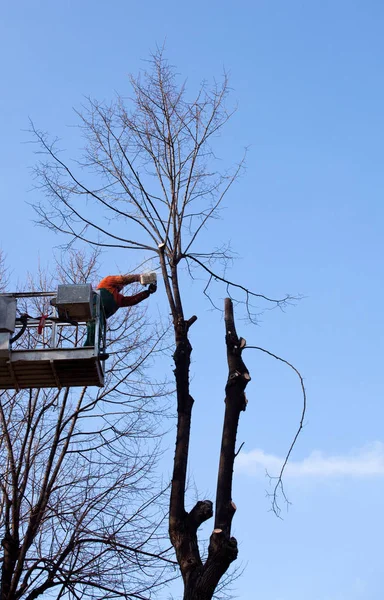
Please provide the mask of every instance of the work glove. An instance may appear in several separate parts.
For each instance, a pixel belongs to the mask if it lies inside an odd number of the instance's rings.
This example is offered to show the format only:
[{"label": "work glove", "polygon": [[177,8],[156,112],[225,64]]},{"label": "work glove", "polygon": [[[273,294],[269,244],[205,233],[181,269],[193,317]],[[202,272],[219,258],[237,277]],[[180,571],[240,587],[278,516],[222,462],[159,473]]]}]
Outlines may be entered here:
[{"label": "work glove", "polygon": [[156,292],[157,290],[157,284],[152,283],[152,284],[149,285],[148,290],[149,294],[152,294]]}]

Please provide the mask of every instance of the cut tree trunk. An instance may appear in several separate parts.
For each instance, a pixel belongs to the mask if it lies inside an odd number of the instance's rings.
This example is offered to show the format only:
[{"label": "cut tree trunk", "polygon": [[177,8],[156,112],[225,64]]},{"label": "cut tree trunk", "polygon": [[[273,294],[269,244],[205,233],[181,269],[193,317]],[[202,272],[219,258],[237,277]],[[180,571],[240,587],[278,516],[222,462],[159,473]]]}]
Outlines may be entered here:
[{"label": "cut tree trunk", "polygon": [[228,372],[228,378],[226,386],[225,410],[217,484],[215,526],[210,538],[207,560],[202,562],[198,542],[197,531],[201,524],[213,515],[212,504],[209,500],[199,501],[189,513],[185,510],[185,491],[193,401],[189,391],[189,376],[190,358],[192,349],[188,337],[189,326],[196,320],[194,316],[188,321],[180,320],[176,325],[176,349],[174,355],[178,413],[177,434],[174,465],[171,493],[169,531],[171,541],[175,549],[184,583],[184,593],[183,600],[211,600],[218,583],[238,554],[237,540],[231,536],[231,523],[237,507],[232,499],[232,484],[237,430],[240,414],[246,407],[245,388],[251,378],[241,356],[245,343],[244,339],[238,337],[235,328],[232,302],[228,297],[225,301],[225,318]]}]

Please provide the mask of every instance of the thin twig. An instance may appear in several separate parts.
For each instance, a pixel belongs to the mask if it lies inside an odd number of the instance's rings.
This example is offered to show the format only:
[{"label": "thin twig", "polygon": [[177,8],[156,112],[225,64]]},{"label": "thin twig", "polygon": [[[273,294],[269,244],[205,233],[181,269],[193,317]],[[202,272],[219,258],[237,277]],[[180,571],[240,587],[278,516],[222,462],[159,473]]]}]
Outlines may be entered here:
[{"label": "thin twig", "polygon": [[277,481],[272,494],[272,510],[279,518],[281,510],[278,504],[277,497],[278,491],[280,490],[286,502],[288,503],[284,490],[282,478],[291,454],[302,429],[303,429],[305,416],[307,407],[307,397],[303,377],[296,367],[288,361],[269,351],[261,347],[247,345],[244,349],[256,349],[286,364],[296,373],[299,378],[303,396],[303,406],[299,426],[287,453],[279,474],[276,478],[270,478],[273,479],[277,479]]}]

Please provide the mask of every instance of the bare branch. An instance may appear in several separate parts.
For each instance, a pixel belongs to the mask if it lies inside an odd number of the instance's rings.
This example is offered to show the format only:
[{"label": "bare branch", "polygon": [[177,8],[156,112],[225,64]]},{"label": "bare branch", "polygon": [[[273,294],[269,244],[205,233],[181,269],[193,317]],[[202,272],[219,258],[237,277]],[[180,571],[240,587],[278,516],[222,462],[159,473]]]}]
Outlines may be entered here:
[{"label": "bare branch", "polygon": [[303,405],[299,425],[285,458],[279,474],[278,476],[271,478],[277,480],[273,491],[271,495],[272,499],[272,509],[276,516],[280,517],[281,510],[278,503],[278,493],[280,490],[286,502],[288,502],[284,490],[283,481],[283,477],[288,461],[302,429],[303,429],[307,406],[307,397],[303,378],[299,371],[291,363],[275,354],[263,348],[256,346],[247,346],[246,349],[255,349],[267,354],[277,360],[282,362],[291,368],[299,378],[303,399]]}]

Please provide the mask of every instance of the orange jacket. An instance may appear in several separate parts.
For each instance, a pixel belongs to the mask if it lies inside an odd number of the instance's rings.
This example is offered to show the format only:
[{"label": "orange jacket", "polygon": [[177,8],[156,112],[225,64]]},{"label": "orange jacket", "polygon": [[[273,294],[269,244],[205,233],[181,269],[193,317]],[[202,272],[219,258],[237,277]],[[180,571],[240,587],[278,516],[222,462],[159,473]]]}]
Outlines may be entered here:
[{"label": "orange jacket", "polygon": [[125,307],[134,305],[149,297],[149,292],[146,290],[130,296],[123,296],[120,292],[123,287],[129,284],[140,281],[140,275],[132,274],[131,275],[115,276],[108,276],[102,279],[96,289],[105,289],[111,293],[116,303],[117,307]]}]

